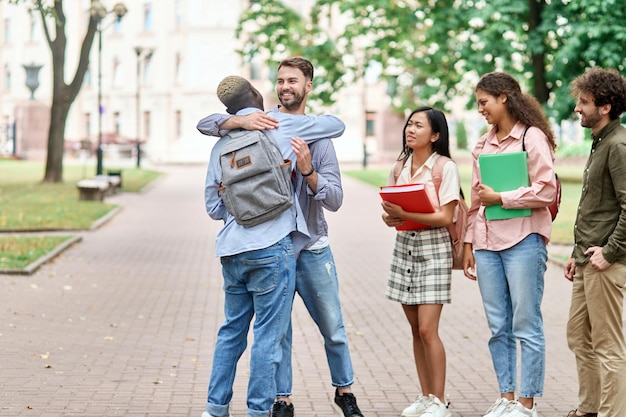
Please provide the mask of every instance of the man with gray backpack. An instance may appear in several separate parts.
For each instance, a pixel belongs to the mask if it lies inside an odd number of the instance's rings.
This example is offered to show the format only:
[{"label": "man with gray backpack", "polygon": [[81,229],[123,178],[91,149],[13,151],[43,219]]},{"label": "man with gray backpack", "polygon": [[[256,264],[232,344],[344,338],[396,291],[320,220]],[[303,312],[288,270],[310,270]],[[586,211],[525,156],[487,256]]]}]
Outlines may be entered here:
[{"label": "man with gray backpack", "polygon": [[[244,152],[240,154],[231,150],[232,162],[225,159],[232,136],[219,139],[212,150],[205,186],[206,211],[214,219],[224,221],[224,226],[216,237],[216,255],[220,258],[223,269],[225,300],[224,308],[226,320],[219,330],[215,348],[205,416],[223,417],[229,415],[229,405],[237,362],[246,347],[248,329],[254,315],[254,343],[251,350],[247,405],[247,417],[267,417],[271,412],[277,390],[276,375],[282,355],[281,345],[285,340],[290,323],[291,305],[295,288],[296,255],[310,239],[299,204],[288,204],[286,208],[257,224],[246,225],[237,221],[234,214],[229,211],[222,196],[233,183],[224,184],[223,168],[227,165],[244,169],[256,163],[256,157],[247,159]],[[290,143],[291,136],[297,135],[308,141],[328,137],[337,137],[343,133],[344,125],[339,119],[329,116],[315,118],[305,116],[287,129],[281,127],[270,132],[281,151],[282,160],[295,161],[295,155]],[[227,77],[218,88],[218,96],[232,115],[245,116],[263,109],[262,98],[256,89],[242,77]],[[205,134],[202,120],[197,127]],[[254,205],[249,198],[245,204]],[[289,164],[289,173],[295,164]],[[272,140],[261,136],[259,140]]]},{"label": "man with gray backpack", "polygon": [[[291,142],[297,167],[294,181],[298,201],[303,212],[311,238],[298,257],[296,272],[296,289],[309,313],[317,325],[323,338],[333,386],[335,390],[332,404],[343,417],[363,417],[351,389],[354,377],[346,332],[344,325],[338,288],[338,277],[328,238],[328,227],[324,215],[324,210],[337,211],[341,205],[343,198],[339,166],[334,148],[331,140],[324,139],[308,144],[299,138],[292,138]],[[281,104],[267,113],[257,112],[244,116],[219,115],[215,114],[204,118],[197,127],[204,134],[216,136],[228,134],[228,129],[274,129],[280,126],[282,132],[287,133],[291,127],[300,123],[286,123],[289,118],[298,121],[311,116],[305,116],[306,97],[311,88],[313,76],[313,67],[309,61],[299,57],[283,60],[279,65],[276,92]],[[273,406],[272,417],[292,417],[295,411],[290,399],[292,388],[291,355],[291,330],[283,345],[283,359],[279,366],[277,377],[277,400]]]}]

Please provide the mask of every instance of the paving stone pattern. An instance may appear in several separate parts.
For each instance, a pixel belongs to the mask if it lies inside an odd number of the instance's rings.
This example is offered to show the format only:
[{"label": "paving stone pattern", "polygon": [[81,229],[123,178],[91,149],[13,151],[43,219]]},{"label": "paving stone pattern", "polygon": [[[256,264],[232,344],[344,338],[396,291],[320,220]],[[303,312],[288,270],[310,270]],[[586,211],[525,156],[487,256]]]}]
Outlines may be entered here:
[{"label": "paving stone pattern", "polygon": [[[82,233],[82,240],[30,276],[0,275],[0,416],[70,417],[123,416],[199,417],[204,409],[216,332],[223,319],[220,263],[214,256],[214,239],[222,224],[206,216],[203,203],[204,166],[179,166],[162,168],[168,175],[142,194],[120,194],[107,199],[124,207],[118,215],[98,229]],[[394,235],[380,220],[379,198],[375,189],[344,176],[345,200],[341,211],[328,214],[331,242],[338,268],[345,321],[348,332],[356,378],[353,390],[366,417],[397,417],[418,393],[419,387],[412,357],[410,331],[399,304],[386,300],[384,294]],[[453,278],[453,304],[445,306],[440,328],[448,356],[447,393],[453,417],[479,417],[499,395],[487,347],[488,332],[476,284],[455,271]],[[549,265],[543,306],[547,343],[547,371],[544,397],[538,400],[539,416],[563,416],[576,406],[577,383],[573,356],[566,347],[565,326],[570,300],[570,283],[563,278],[560,266]],[[320,335],[297,297],[293,310],[294,329],[294,400],[297,417],[323,417],[336,415],[330,404],[333,392]],[[249,355],[245,352],[238,370],[231,410],[233,417],[244,417]]]}]

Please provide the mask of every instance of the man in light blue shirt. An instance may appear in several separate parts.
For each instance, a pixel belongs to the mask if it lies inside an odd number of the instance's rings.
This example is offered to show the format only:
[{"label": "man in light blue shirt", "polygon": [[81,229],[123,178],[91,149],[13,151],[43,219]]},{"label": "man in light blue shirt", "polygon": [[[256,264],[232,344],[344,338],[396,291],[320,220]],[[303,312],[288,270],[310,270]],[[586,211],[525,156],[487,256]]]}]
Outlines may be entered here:
[{"label": "man in light blue shirt", "polygon": [[[334,405],[344,417],[362,417],[355,398],[351,391],[354,377],[346,332],[344,326],[339,295],[337,273],[328,238],[328,228],[324,215],[324,208],[335,212],[341,206],[343,195],[339,166],[334,148],[331,140],[325,139],[309,144],[299,138],[292,138],[291,145],[296,156],[297,168],[294,182],[298,201],[304,215],[311,239],[298,257],[296,272],[296,289],[324,338],[327,359],[335,392]],[[227,134],[228,128],[263,129],[274,129],[277,125],[285,132],[300,124],[300,116],[304,116],[304,98],[308,92],[307,85],[298,86],[297,77],[311,82],[313,69],[309,62],[299,57],[282,62],[280,67],[292,70],[280,72],[277,84],[277,92],[281,105],[268,112],[266,117],[260,113],[250,113],[246,116],[212,115],[200,121],[199,128],[206,135],[221,136]],[[283,345],[283,359],[280,363],[277,375],[277,400],[273,408],[272,417],[293,417],[294,409],[289,398],[292,391],[291,347],[291,325]]]},{"label": "man in light blue shirt", "polygon": [[[282,355],[281,345],[284,341],[290,323],[291,305],[295,288],[295,262],[297,254],[309,239],[307,228],[299,205],[295,204],[288,210],[272,220],[253,227],[244,227],[236,223],[233,217],[226,210],[217,191],[221,176],[218,159],[224,139],[219,139],[212,151],[205,186],[206,210],[212,218],[224,221],[224,226],[216,238],[216,255],[220,257],[223,268],[226,322],[219,329],[214,355],[205,416],[223,417],[229,415],[229,405],[237,362],[246,348],[248,328],[254,315],[254,342],[251,351],[247,417],[267,417],[272,408],[277,390],[275,377]],[[299,135],[310,141],[324,137],[336,137],[343,133],[344,125],[339,119],[329,116],[316,118],[306,116],[292,123],[286,134],[284,126],[271,132],[278,142],[285,159],[295,160],[295,154],[289,142],[292,134]],[[246,80],[240,79],[238,86],[221,86],[217,94],[227,107],[239,116],[245,116],[263,109],[261,96]],[[248,98],[254,98],[246,103],[235,103],[231,97],[235,92],[240,96],[243,91]],[[202,120],[197,128],[205,134]],[[232,100],[222,100],[226,95]]]}]

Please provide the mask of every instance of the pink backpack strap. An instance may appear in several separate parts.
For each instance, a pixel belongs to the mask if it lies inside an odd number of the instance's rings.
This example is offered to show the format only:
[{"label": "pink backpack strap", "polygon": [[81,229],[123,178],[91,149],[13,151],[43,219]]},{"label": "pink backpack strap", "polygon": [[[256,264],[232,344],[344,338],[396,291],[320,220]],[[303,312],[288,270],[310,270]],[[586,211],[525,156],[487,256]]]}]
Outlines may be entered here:
[{"label": "pink backpack strap", "polygon": [[397,184],[397,181],[399,176],[406,161],[406,159],[402,159],[404,160],[397,160],[394,165],[393,170],[394,184]]},{"label": "pink backpack strap", "polygon": [[443,171],[443,166],[449,161],[451,161],[451,158],[441,155],[440,155],[435,162],[432,169],[432,178],[438,198],[439,196],[439,189],[442,181]]},{"label": "pink backpack strap", "polygon": [[[449,161],[451,161],[451,158],[441,155],[440,155],[435,162],[433,166],[432,173],[432,178],[435,188],[438,200],[439,198],[439,191],[442,180],[443,172],[443,166]],[[455,242],[458,238],[458,234],[455,227],[454,222],[447,227],[451,235],[452,241]]]}]

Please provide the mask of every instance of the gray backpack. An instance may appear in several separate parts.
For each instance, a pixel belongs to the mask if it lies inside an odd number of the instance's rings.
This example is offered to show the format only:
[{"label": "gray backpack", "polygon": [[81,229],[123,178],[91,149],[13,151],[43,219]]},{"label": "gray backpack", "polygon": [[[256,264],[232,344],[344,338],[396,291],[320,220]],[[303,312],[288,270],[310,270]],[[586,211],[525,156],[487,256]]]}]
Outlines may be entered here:
[{"label": "gray backpack", "polygon": [[222,148],[219,159],[222,173],[222,178],[218,190],[227,210],[235,219],[238,224],[248,227],[257,225],[274,218],[291,207],[293,200],[293,188],[291,180],[291,161],[283,158],[275,139],[261,131],[252,131],[240,130],[231,132],[223,138],[226,142]]}]

